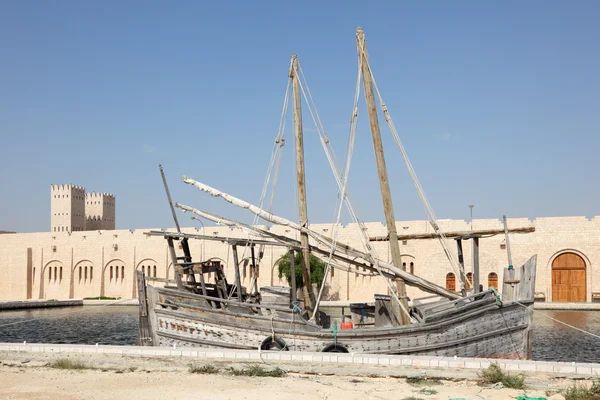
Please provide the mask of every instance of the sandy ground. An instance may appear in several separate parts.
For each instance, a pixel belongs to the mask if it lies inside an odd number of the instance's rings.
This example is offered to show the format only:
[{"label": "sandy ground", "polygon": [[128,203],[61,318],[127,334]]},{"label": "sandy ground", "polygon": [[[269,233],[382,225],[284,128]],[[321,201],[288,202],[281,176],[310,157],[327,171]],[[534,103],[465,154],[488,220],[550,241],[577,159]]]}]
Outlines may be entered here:
[{"label": "sandy ground", "polygon": [[[289,372],[284,378],[232,376],[227,369],[248,367],[249,363],[203,360],[193,360],[186,358],[145,358],[110,355],[41,354],[0,352],[0,399],[108,399],[112,400],[157,399],[257,399],[265,400],[318,399],[389,399],[400,400],[413,397],[419,399],[466,399],[505,400],[526,394],[532,397],[544,397],[554,400],[564,398],[557,393],[548,398],[545,390],[557,390],[573,383],[565,379],[537,376],[528,377],[526,383],[529,388],[525,390],[483,388],[477,385],[472,372],[435,370],[387,369],[376,366],[343,366],[326,364],[278,365]],[[59,370],[51,368],[47,365],[60,358],[85,361],[93,369],[79,370]],[[445,376],[434,386],[408,384],[403,376],[424,376]],[[193,374],[188,371],[190,362],[200,366],[209,364],[220,369],[218,374]],[[272,369],[274,365],[262,363],[264,369]],[[422,390],[432,390],[436,393],[426,393]]]}]

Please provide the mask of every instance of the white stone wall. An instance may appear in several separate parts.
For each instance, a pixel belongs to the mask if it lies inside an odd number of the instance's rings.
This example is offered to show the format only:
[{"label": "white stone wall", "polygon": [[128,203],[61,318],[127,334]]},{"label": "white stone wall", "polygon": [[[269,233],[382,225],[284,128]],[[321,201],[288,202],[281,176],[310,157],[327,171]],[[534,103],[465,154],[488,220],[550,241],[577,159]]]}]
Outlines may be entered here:
[{"label": "white stone wall", "polygon": [[[132,230],[55,232],[0,235],[0,300],[21,300],[26,298],[27,283],[32,284],[32,298],[37,299],[63,299],[102,296],[132,298],[136,296],[134,276],[137,269],[150,270],[153,276],[155,265],[158,278],[173,277],[166,241],[161,237],[143,235],[151,229]],[[587,269],[587,301],[591,301],[592,292],[600,292],[600,217],[560,217],[562,218],[510,219],[508,223],[511,228],[534,225],[537,231],[527,234],[511,234],[510,240],[514,265],[519,266],[534,254],[538,255],[536,290],[550,302],[552,294],[551,269],[552,260],[563,251],[577,252],[585,260]],[[410,240],[400,245],[404,263],[414,262],[415,274],[445,287],[446,273],[452,271],[437,239],[429,240]],[[375,293],[388,293],[387,286],[381,277],[366,277],[350,272],[336,270],[329,282],[328,297],[333,300],[370,301]],[[506,250],[502,247],[504,234],[480,240],[480,259],[481,283],[487,288],[487,277],[492,272],[497,273],[501,282],[503,269],[507,264]],[[205,259],[211,258],[222,260],[229,281],[234,282],[233,257],[231,249],[219,242],[190,240],[192,256]],[[285,251],[283,247],[270,246],[265,249],[263,260],[259,268],[259,285],[285,285],[284,280],[279,279],[275,262]],[[358,228],[354,223],[338,228],[338,240],[362,250]],[[210,235],[246,237],[245,233],[225,227],[209,226],[204,229],[185,228],[185,232]],[[397,221],[397,229],[400,234],[431,232],[431,228],[426,221]],[[446,230],[469,230],[470,224],[461,220],[446,220],[439,223]],[[503,228],[500,219],[474,220],[473,229]],[[387,232],[383,223],[366,223],[369,236],[384,236]],[[389,247],[386,242],[372,242],[373,246],[381,259],[390,261]],[[471,250],[470,242],[465,242],[464,247],[466,273],[472,271]],[[297,238],[296,232],[284,227],[273,227],[272,232]],[[310,228],[331,236],[331,224],[317,224]],[[32,275],[27,274],[27,248],[32,250]],[[248,286],[252,278],[248,267],[245,273],[242,268],[242,282]],[[412,298],[425,294],[409,286],[408,295]],[[239,260],[250,257],[250,251],[239,248]],[[455,240],[448,240],[449,248],[456,254]]]}]

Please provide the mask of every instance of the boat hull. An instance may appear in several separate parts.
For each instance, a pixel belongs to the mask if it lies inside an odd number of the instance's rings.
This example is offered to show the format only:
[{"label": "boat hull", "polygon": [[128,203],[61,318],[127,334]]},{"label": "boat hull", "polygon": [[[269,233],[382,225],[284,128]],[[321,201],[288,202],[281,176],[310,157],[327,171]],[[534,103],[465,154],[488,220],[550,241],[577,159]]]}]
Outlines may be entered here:
[{"label": "boat hull", "polygon": [[[166,288],[158,288],[147,285],[145,289],[146,295],[148,338],[143,344],[166,347],[201,348],[266,349],[265,344],[276,343],[275,348],[282,350],[313,352],[329,351],[374,354],[391,354],[529,359],[531,354],[531,330],[533,309],[532,288],[517,287],[513,292],[520,292],[525,297],[503,302],[495,292],[489,292],[481,299],[466,299],[442,304],[442,310],[421,314],[423,322],[405,326],[373,327],[343,330],[322,328],[303,319],[294,311],[258,305],[254,308],[242,304]],[[529,263],[516,271],[521,286],[532,286],[536,274],[526,273],[527,268],[535,270],[535,257]]]}]

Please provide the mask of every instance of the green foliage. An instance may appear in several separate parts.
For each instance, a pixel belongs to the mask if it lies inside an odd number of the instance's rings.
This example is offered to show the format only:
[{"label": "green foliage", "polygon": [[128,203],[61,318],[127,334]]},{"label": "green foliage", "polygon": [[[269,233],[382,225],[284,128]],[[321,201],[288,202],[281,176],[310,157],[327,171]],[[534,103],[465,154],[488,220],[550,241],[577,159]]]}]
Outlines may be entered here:
[{"label": "green foliage", "polygon": [[521,374],[517,375],[514,375],[503,371],[500,366],[496,363],[492,363],[487,369],[482,370],[479,374],[479,383],[483,385],[493,384],[498,383],[502,383],[504,387],[512,388],[517,389],[522,389],[526,386],[524,384],[525,376]]},{"label": "green foliage", "polygon": [[424,388],[420,390],[417,392],[421,394],[430,395],[437,394],[438,392],[437,390],[430,388]]},{"label": "green foliage", "polygon": [[232,375],[236,376],[267,377],[283,377],[287,374],[285,371],[277,367],[271,370],[267,370],[258,365],[252,365],[247,368],[237,369],[233,367],[229,369]]},{"label": "green foliage", "polygon": [[596,378],[590,388],[587,388],[586,386],[576,383],[568,388],[562,393],[565,399],[566,400],[600,400],[600,380]]},{"label": "green foliage", "polygon": [[50,364],[50,368],[60,369],[71,370],[75,370],[94,369],[89,366],[84,362],[79,360],[63,359],[59,359]]},{"label": "green foliage", "polygon": [[[316,283],[320,284],[322,281],[326,267],[326,263],[320,260],[315,256],[311,254],[310,257],[311,283]],[[289,253],[286,253],[275,262],[278,266],[279,279],[285,277],[288,283],[291,287],[291,258]],[[302,272],[303,257],[302,252],[299,251],[295,253],[294,261],[295,259],[296,285],[298,289],[304,287]]]},{"label": "green foliage", "polygon": [[211,365],[206,365],[200,366],[193,364],[189,364],[188,366],[188,370],[190,373],[203,374],[215,374],[219,372],[218,368],[215,367]]}]

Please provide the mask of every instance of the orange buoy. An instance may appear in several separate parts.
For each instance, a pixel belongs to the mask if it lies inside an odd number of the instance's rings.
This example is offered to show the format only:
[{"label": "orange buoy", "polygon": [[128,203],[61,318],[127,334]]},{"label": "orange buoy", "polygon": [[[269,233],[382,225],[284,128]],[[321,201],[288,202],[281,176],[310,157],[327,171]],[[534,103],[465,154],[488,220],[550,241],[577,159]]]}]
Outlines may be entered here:
[{"label": "orange buoy", "polygon": [[353,323],[351,322],[347,322],[349,323],[341,323],[341,329],[353,329]]}]

